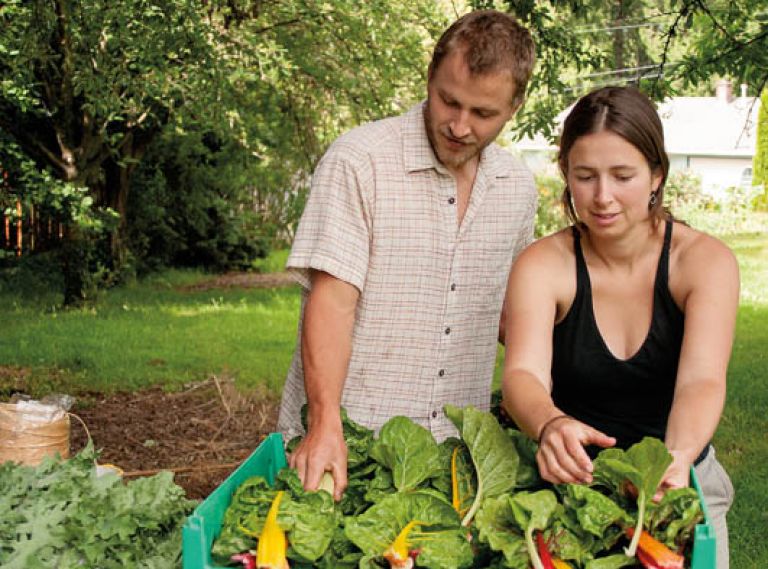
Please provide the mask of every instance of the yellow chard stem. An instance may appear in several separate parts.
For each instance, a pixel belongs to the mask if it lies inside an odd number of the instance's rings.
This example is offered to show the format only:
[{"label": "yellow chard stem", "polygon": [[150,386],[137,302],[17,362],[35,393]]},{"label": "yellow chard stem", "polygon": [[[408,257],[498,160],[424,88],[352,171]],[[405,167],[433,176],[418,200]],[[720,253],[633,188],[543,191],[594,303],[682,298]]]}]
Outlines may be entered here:
[{"label": "yellow chard stem", "polygon": [[401,531],[383,555],[390,564],[391,568],[405,569],[413,566],[413,561],[409,554],[411,545],[408,539],[410,533],[415,527],[423,525],[423,522],[413,520],[408,523]]},{"label": "yellow chard stem", "polygon": [[459,491],[457,467],[457,458],[459,450],[458,446],[453,449],[451,464],[452,497],[452,505],[455,511],[461,516],[461,499],[459,495]]},{"label": "yellow chard stem", "polygon": [[286,557],[287,541],[285,533],[278,524],[277,519],[280,503],[284,494],[284,491],[279,491],[275,497],[271,505],[261,533],[258,540],[256,559],[257,569],[289,569],[289,565]]}]

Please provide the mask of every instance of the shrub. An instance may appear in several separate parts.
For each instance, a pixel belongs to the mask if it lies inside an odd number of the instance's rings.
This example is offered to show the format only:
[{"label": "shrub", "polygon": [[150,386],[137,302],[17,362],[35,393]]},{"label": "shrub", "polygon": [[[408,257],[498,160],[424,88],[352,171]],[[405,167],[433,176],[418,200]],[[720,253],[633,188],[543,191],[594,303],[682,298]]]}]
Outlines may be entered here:
[{"label": "shrub", "polygon": [[564,186],[563,180],[559,177],[542,174],[536,174],[535,179],[539,200],[536,216],[535,227],[534,233],[536,238],[542,237],[552,233],[566,226],[568,222],[564,214],[560,203],[560,199]]}]

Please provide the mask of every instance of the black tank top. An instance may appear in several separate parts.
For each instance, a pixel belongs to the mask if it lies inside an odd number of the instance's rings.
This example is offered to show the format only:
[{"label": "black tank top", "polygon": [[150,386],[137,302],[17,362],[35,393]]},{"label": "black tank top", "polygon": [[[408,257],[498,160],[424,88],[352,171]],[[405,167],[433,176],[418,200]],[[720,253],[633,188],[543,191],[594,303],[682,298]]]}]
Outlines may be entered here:
[{"label": "black tank top", "polygon": [[[654,285],[652,318],[647,337],[637,352],[627,360],[618,359],[610,352],[598,329],[593,309],[591,283],[581,246],[578,229],[573,230],[577,277],[576,295],[567,316],[554,328],[552,366],[553,400],[562,411],[618,439],[617,447],[625,449],[648,435],[664,440],[668,416],[672,403],[684,326],[684,315],[674,302],[668,287],[669,253],[673,222],[667,220],[662,251],[659,260]],[[588,448],[592,456],[600,449]]]}]

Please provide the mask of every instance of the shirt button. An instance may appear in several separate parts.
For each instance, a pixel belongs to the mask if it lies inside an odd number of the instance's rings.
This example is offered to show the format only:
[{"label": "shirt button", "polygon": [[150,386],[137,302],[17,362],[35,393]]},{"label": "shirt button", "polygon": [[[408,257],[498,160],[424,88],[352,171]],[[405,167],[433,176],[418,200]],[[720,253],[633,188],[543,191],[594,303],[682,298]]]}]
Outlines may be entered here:
[{"label": "shirt button", "polygon": [[432,418],[436,418],[438,414],[438,412],[437,411],[433,411],[432,414]]},{"label": "shirt button", "polygon": [[445,371],[444,369],[440,369],[438,373],[439,376],[442,377],[445,375]]},{"label": "shirt button", "polygon": [[446,335],[450,334],[451,330],[450,326],[445,329],[445,333]]},{"label": "shirt button", "polygon": [[451,206],[452,205],[455,203],[455,199],[454,197],[450,197],[448,200],[448,202]]},{"label": "shirt button", "polygon": [[456,284],[454,283],[453,282],[450,286],[450,290],[453,291],[457,290],[456,289]]}]

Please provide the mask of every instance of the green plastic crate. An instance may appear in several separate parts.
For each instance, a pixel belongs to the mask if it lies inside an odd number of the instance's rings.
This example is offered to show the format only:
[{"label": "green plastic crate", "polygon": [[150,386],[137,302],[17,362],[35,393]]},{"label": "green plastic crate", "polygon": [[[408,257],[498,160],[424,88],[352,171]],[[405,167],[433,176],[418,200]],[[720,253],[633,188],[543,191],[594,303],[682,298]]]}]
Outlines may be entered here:
[{"label": "green plastic crate", "polygon": [[182,532],[183,569],[226,569],[213,563],[210,552],[214,539],[220,533],[224,514],[236,489],[250,476],[264,476],[271,484],[280,470],[286,466],[286,457],[281,433],[272,433],[256,449],[204,502],[199,505],[185,523]]},{"label": "green plastic crate", "polygon": [[[282,436],[278,433],[273,433],[263,441],[244,463],[227,478],[193,513],[187,520],[183,528],[182,544],[183,548],[183,569],[227,569],[213,564],[210,553],[214,538],[220,533],[224,513],[234,492],[250,476],[263,476],[272,484],[279,470],[286,466],[286,460]],[[695,528],[693,553],[690,569],[716,569],[716,547],[714,530],[709,522],[709,516],[703,500],[700,485],[693,469],[691,469],[691,480],[700,497],[706,521]]]},{"label": "green plastic crate", "polygon": [[691,563],[691,569],[716,569],[716,541],[714,529],[711,525],[708,511],[698,479],[693,468],[691,468],[691,481],[699,496],[702,509],[705,517],[704,522],[696,526],[694,534],[694,545]]}]

